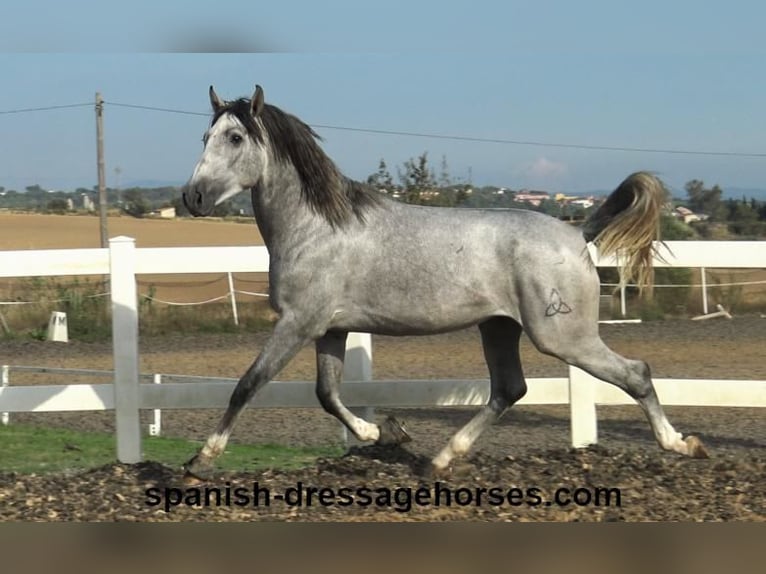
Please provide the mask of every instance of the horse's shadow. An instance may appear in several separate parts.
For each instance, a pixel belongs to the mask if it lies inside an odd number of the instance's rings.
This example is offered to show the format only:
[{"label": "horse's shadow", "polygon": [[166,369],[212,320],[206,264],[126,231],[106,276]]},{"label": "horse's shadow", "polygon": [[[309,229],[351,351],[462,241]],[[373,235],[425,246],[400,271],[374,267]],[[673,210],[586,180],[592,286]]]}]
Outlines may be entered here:
[{"label": "horse's shadow", "polygon": [[403,445],[366,445],[362,446],[350,446],[342,458],[357,457],[371,461],[377,461],[385,464],[398,465],[405,465],[413,475],[422,478],[427,478],[431,477],[433,472],[430,458],[424,455],[414,453],[408,450]]},{"label": "horse's shadow", "polygon": [[159,488],[172,488],[178,486],[178,478],[176,470],[161,463],[154,461],[143,461],[136,465],[136,479],[143,484],[150,484],[154,487]]}]

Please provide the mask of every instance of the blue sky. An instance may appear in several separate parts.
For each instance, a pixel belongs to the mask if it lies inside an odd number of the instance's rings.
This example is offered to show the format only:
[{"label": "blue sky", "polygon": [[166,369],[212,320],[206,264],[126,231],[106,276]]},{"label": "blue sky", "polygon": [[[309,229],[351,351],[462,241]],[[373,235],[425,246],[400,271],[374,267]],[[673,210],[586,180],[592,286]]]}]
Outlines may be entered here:
[{"label": "blue sky", "polygon": [[[318,127],[327,152],[349,176],[364,180],[384,157],[394,175],[403,161],[427,151],[436,170],[444,154],[452,177],[476,183],[576,192],[611,189],[632,170],[647,169],[657,172],[676,190],[693,177],[725,187],[766,188],[766,73],[766,47],[760,27],[766,19],[766,5],[755,2],[531,2],[474,1],[470,3],[384,2],[230,2],[217,14],[211,2],[154,2],[150,14],[141,1],[105,8],[103,2],[14,3],[6,7],[0,30],[1,111],[91,102],[97,90],[105,97],[107,185],[116,185],[116,166],[122,183],[140,180],[180,182],[188,177],[198,157],[207,117],[125,108],[109,104],[124,103],[207,113],[209,83],[226,99],[250,94],[256,82],[263,86],[267,100],[315,125],[426,133],[554,144],[753,154],[757,157],[648,153],[473,142],[354,132]],[[90,187],[96,183],[94,114],[91,106],[29,113],[0,114],[0,185],[19,190],[36,183],[48,188]]]}]

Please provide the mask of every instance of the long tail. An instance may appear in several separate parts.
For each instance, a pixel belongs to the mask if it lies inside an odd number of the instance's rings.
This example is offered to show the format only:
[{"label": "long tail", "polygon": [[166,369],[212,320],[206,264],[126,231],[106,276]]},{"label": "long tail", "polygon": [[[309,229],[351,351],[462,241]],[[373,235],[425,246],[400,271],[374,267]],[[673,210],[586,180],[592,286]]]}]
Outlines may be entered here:
[{"label": "long tail", "polygon": [[666,199],[666,191],[661,181],[652,174],[645,172],[638,172],[629,176],[609,195],[605,201],[588,219],[582,229],[586,241],[593,242],[599,249],[599,253],[604,256],[619,255],[620,267],[620,286],[634,280],[640,291],[652,285],[653,276],[652,265],[655,249],[653,241],[660,241],[660,216],[662,206]]}]

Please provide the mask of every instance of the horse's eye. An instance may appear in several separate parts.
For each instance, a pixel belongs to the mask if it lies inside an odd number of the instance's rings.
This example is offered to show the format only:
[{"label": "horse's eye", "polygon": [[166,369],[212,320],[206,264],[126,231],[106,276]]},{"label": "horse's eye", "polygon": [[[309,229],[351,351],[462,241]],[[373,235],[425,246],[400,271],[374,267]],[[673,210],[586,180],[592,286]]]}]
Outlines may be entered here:
[{"label": "horse's eye", "polygon": [[243,140],[242,136],[239,134],[232,134],[230,138],[230,142],[235,145],[239,145]]}]

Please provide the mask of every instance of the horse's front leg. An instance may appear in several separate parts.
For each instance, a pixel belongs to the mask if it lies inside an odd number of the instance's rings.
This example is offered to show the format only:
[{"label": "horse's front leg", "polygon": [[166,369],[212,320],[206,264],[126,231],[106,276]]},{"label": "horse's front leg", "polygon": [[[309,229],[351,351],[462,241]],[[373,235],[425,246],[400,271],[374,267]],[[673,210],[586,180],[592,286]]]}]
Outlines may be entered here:
[{"label": "horse's front leg", "polygon": [[356,416],[340,400],[339,388],[342,380],[347,332],[335,331],[329,331],[316,341],[317,375],[316,395],[324,410],[334,416],[350,430],[359,441],[374,441],[380,444],[397,444],[409,441],[409,436],[401,423],[390,417],[380,426]]},{"label": "horse's front leg", "polygon": [[257,391],[278,374],[303,346],[314,337],[293,320],[281,318],[277,323],[272,334],[257,358],[238,382],[230,398],[228,407],[213,433],[207,438],[206,442],[196,455],[184,465],[186,471],[185,480],[190,483],[200,480],[204,480],[209,476],[214,461],[224,450],[238,416]]}]

